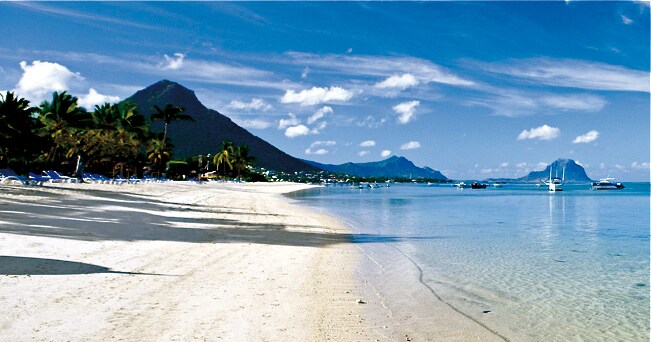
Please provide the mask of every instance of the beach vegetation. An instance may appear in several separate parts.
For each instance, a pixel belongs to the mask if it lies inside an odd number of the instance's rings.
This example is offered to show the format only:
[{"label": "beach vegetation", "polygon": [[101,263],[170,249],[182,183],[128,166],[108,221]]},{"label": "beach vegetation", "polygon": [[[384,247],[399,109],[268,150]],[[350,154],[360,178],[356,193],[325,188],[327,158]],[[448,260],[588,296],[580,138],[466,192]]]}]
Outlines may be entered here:
[{"label": "beach vegetation", "polygon": [[229,140],[226,140],[221,143],[221,147],[219,151],[215,154],[213,162],[217,167],[217,171],[219,172],[221,167],[222,174],[225,175],[227,174],[226,167],[228,167],[229,171],[233,169],[233,160],[234,146],[233,142]]},{"label": "beach vegetation", "polygon": [[147,150],[147,157],[154,167],[155,170],[160,171],[163,165],[166,165],[167,162],[171,160],[172,154],[172,150],[173,146],[165,134],[161,132],[153,135],[148,141]]},{"label": "beach vegetation", "polygon": [[232,165],[235,170],[237,179],[241,179],[242,171],[248,169],[255,164],[256,158],[250,155],[250,150],[247,144],[242,144],[234,147],[233,150],[232,161]]},{"label": "beach vegetation", "polygon": [[166,172],[166,177],[170,179],[183,179],[183,176],[187,176],[193,174],[189,163],[185,161],[177,160],[172,160],[167,163]]},{"label": "beach vegetation", "polygon": [[39,109],[30,105],[29,101],[23,98],[18,97],[12,92],[8,92],[0,95],[0,167],[5,168],[12,163],[17,170],[25,170],[28,164],[39,151],[38,147],[41,143],[40,138],[33,132],[40,127],[40,123],[34,115]]},{"label": "beach vegetation", "polygon": [[[153,106],[156,111],[149,120],[139,112],[137,106],[128,101],[115,104],[106,103],[95,106],[91,112],[80,106],[78,98],[65,92],[53,92],[51,100],[42,102],[38,107],[31,106],[29,101],[10,92],[0,94],[0,166],[14,168],[22,173],[41,169],[57,169],[76,176],[81,179],[86,169],[112,176],[126,172],[131,175],[138,174],[144,170],[159,175],[166,171],[172,179],[181,179],[210,170],[201,168],[196,157],[189,161],[172,161],[174,146],[168,136],[169,125],[175,121],[195,121],[190,115],[184,114],[184,108],[169,104],[163,107]],[[257,159],[251,155],[249,146],[245,144],[238,145],[226,139],[211,159],[218,171],[211,176],[215,177],[254,181],[266,181],[265,176],[251,169]],[[163,132],[151,132],[149,121],[164,121],[165,125]]]},{"label": "beach vegetation", "polygon": [[242,179],[243,172],[255,164],[256,158],[250,154],[250,149],[248,145],[244,144],[235,145],[232,141],[226,140],[221,143],[221,148],[215,155],[213,159],[214,164],[217,165],[217,171],[224,177],[233,177],[237,179]]},{"label": "beach vegetation", "polygon": [[92,129],[94,125],[92,114],[87,111],[82,107],[78,106],[78,99],[64,91],[63,93],[54,92],[51,102],[45,101],[40,104],[39,119],[44,126],[40,131],[40,135],[44,137],[49,137],[50,146],[46,153],[45,163],[48,168],[58,164],[68,159],[74,155],[78,155],[78,160],[81,158],[80,153],[81,152],[80,143],[88,129]]},{"label": "beach vegetation", "polygon": [[163,136],[161,141],[164,143],[167,141],[167,137],[168,127],[173,121],[194,121],[192,116],[185,114],[181,114],[186,110],[182,107],[175,106],[169,102],[163,109],[156,105],[153,106],[153,109],[157,112],[149,116],[152,122],[160,121],[164,121],[164,129]]}]

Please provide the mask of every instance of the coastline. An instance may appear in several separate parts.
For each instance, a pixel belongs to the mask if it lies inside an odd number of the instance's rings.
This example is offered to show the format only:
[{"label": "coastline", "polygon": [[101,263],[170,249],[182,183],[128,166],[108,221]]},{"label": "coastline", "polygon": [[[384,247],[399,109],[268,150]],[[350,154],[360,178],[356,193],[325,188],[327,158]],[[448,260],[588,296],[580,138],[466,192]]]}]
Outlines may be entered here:
[{"label": "coastline", "polygon": [[[499,340],[472,321],[448,308],[429,294],[400,279],[391,279],[381,284],[370,278],[388,265],[375,265],[350,228],[333,217],[300,205],[279,195],[311,187],[303,184],[231,184],[156,183],[122,186],[98,184],[49,184],[44,187],[1,186],[0,197],[0,301],[5,316],[0,319],[0,334],[10,340],[184,340],[193,339],[216,340],[406,340]],[[426,312],[412,311],[409,305],[432,305]],[[405,267],[406,280],[414,277],[415,268]],[[410,296],[404,297],[404,290],[409,285]]]},{"label": "coastline", "polygon": [[115,185],[97,184],[53,184],[42,187],[3,186],[0,192],[0,300],[4,314],[0,321],[0,334],[9,340],[186,340],[190,339],[225,340],[303,340],[344,339],[375,340],[373,330],[361,317],[363,306],[356,303],[358,285],[352,276],[357,251],[348,242],[349,236],[334,221],[293,204],[278,194],[308,187],[295,184],[167,184]]}]

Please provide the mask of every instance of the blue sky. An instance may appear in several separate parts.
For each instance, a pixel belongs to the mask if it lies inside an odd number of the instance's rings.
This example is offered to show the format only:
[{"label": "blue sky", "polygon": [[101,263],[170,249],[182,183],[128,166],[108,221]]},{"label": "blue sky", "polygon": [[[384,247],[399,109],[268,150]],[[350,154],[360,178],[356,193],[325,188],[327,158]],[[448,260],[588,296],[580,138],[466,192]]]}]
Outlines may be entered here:
[{"label": "blue sky", "polygon": [[454,179],[481,179],[489,177],[519,177],[559,158],[572,158],[583,165],[592,179],[611,175],[621,180],[640,181],[649,180],[650,95],[649,90],[649,2],[366,2],[216,3],[212,2],[0,3],[3,34],[0,38],[0,90],[12,90],[38,104],[55,90],[70,90],[87,108],[104,101],[118,101],[161,79],[174,80],[193,90],[205,105],[226,115],[245,128],[295,157],[330,163],[378,161],[392,155],[405,156],[419,166],[429,166]]}]

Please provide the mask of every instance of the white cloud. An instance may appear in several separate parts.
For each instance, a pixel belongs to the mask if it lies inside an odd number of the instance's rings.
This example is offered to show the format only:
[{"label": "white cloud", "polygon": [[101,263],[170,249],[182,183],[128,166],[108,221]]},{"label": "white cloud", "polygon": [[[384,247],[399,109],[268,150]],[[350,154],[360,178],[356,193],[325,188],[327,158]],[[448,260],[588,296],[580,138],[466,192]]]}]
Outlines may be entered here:
[{"label": "white cloud", "polygon": [[353,92],[340,87],[333,86],[329,88],[315,87],[308,90],[303,90],[297,93],[293,90],[287,90],[280,100],[281,103],[298,103],[303,106],[313,105],[335,101],[347,101],[353,96]]},{"label": "white cloud", "polygon": [[324,106],[307,119],[307,124],[311,124],[322,118],[327,114],[329,113],[333,113],[333,112],[332,108],[328,106]]},{"label": "white cloud", "polygon": [[186,56],[182,53],[174,53],[173,57],[171,57],[165,54],[164,56],[165,62],[161,64],[161,65],[163,69],[174,70],[180,69],[183,65],[183,61],[185,57]]},{"label": "white cloud", "polygon": [[472,86],[476,84],[469,80],[464,79],[427,60],[413,57],[358,56],[344,55],[322,55],[305,53],[291,52],[286,54],[294,59],[296,63],[304,65],[308,64],[312,66],[336,71],[348,75],[354,75],[378,77],[388,77],[399,74],[411,74],[421,83],[427,83],[431,82],[459,86]]},{"label": "white cloud", "polygon": [[493,94],[481,99],[476,99],[466,102],[471,105],[478,105],[492,109],[495,115],[511,117],[517,117],[543,113],[554,114],[558,111],[567,112],[581,111],[588,112],[593,112],[600,111],[606,105],[606,101],[601,97],[587,94],[567,95],[556,95],[529,93],[504,89],[492,89]]},{"label": "white cloud", "polygon": [[509,166],[509,162],[504,162],[500,164],[501,169],[502,168],[505,168]]},{"label": "white cloud", "polygon": [[407,101],[409,102],[404,102],[397,105],[392,108],[398,115],[397,119],[400,124],[405,124],[411,121],[414,115],[416,107],[420,106],[420,101]]},{"label": "white cloud", "polygon": [[592,130],[582,135],[576,137],[573,142],[574,144],[583,143],[589,143],[595,141],[598,137],[600,133],[596,130]]},{"label": "white cloud", "polygon": [[536,59],[512,60],[509,64],[485,65],[486,70],[492,72],[530,80],[542,84],[554,86],[596,90],[627,91],[640,92],[649,92],[649,71],[635,70],[620,66],[587,61],[562,59],[534,58]]},{"label": "white cloud", "polygon": [[233,120],[239,125],[245,128],[254,129],[264,129],[268,128],[272,126],[271,122],[259,119],[245,119],[243,120],[234,118]]},{"label": "white cloud", "polygon": [[38,103],[47,98],[51,93],[55,91],[59,92],[69,90],[72,84],[76,80],[83,80],[83,77],[78,73],[73,72],[61,64],[49,62],[43,62],[36,60],[31,65],[24,61],[20,61],[20,66],[23,71],[23,74],[14,91],[34,103]]},{"label": "white cloud", "polygon": [[516,163],[516,167],[522,169],[527,167],[527,163],[526,162],[522,162],[517,164]]},{"label": "white cloud", "polygon": [[384,118],[378,120],[376,119],[371,115],[369,115],[363,120],[357,122],[356,125],[360,127],[375,128],[377,128],[383,125],[386,121],[386,119]]},{"label": "white cloud", "polygon": [[325,149],[321,148],[316,150],[313,150],[309,148],[305,150],[305,154],[310,155],[324,155],[329,153],[329,151]]},{"label": "white cloud", "polygon": [[544,162],[540,162],[536,165],[536,169],[539,170],[547,168],[548,165],[549,167],[549,164]]},{"label": "white cloud", "polygon": [[602,97],[584,94],[579,95],[559,96],[561,95],[541,97],[541,103],[555,109],[566,111],[580,111],[593,112],[601,110],[605,106],[606,102]]},{"label": "white cloud", "polygon": [[560,129],[558,128],[549,126],[545,124],[545,125],[536,128],[532,128],[529,130],[524,130],[518,135],[517,139],[520,140],[530,139],[547,140],[551,140],[557,138],[560,134]]},{"label": "white cloud", "polygon": [[380,157],[387,157],[391,155],[391,151],[389,150],[382,150],[380,155],[382,156]]},{"label": "white cloud", "polygon": [[399,76],[395,75],[389,77],[383,81],[375,84],[375,88],[381,89],[385,89],[387,88],[392,89],[405,90],[405,89],[419,84],[419,80],[411,74],[407,73]]},{"label": "white cloud", "polygon": [[319,148],[315,150],[315,148],[322,146],[327,146],[325,147],[337,145],[336,144],[336,142],[331,140],[327,140],[329,141],[316,141],[311,144],[309,148],[305,150],[305,154],[312,155],[310,154],[321,155],[327,154],[330,152],[329,151],[323,148]]},{"label": "white cloud", "polygon": [[305,67],[302,72],[301,74],[301,78],[303,79],[307,78],[310,72],[310,71],[309,67]]},{"label": "white cloud", "polygon": [[327,122],[323,121],[321,122],[320,122],[314,127],[310,130],[310,134],[319,134],[320,132],[321,131],[327,127]]},{"label": "white cloud", "polygon": [[294,126],[288,127],[285,131],[284,135],[290,138],[291,138],[308,135],[310,133],[310,129],[307,127],[303,125],[296,125],[298,126]]},{"label": "white cloud", "polygon": [[273,108],[270,104],[268,104],[261,99],[257,98],[252,98],[250,102],[244,102],[237,100],[232,100],[227,107],[228,108],[238,110],[258,110],[267,111]]},{"label": "white cloud", "polygon": [[290,118],[284,119],[280,119],[278,125],[278,129],[284,129],[290,126],[295,126],[299,124],[300,122],[294,114],[290,113],[288,114]]},{"label": "white cloud", "polygon": [[401,145],[400,149],[403,150],[408,150],[417,149],[421,147],[420,143],[417,141],[411,141]]},{"label": "white cloud", "polygon": [[367,140],[362,142],[358,145],[361,147],[374,147],[376,144],[377,143],[373,140]]},{"label": "white cloud", "polygon": [[364,150],[359,152],[358,151],[358,155],[362,157],[368,155],[370,152],[366,150]]},{"label": "white cloud", "polygon": [[81,96],[78,100],[78,104],[83,107],[89,110],[93,109],[95,105],[101,105],[107,102],[110,103],[116,103],[121,99],[117,96],[104,95],[99,93],[94,89],[90,87],[88,95]]},{"label": "white cloud", "polygon": [[627,25],[629,25],[633,23],[633,20],[624,15],[621,15],[622,22]]},{"label": "white cloud", "polygon": [[639,163],[636,161],[635,161],[631,164],[631,168],[636,169],[650,170],[650,163],[646,162]]},{"label": "white cloud", "polygon": [[326,140],[328,141],[317,141],[313,142],[310,146],[312,148],[319,146],[332,146],[336,145],[336,141],[330,140]]},{"label": "white cloud", "polygon": [[132,63],[130,67],[139,71],[143,71],[160,77],[162,68],[165,76],[180,81],[203,82],[211,84],[223,84],[236,86],[277,89],[286,89],[289,87],[297,86],[294,83],[282,80],[272,72],[268,71],[240,65],[234,65],[210,60],[182,59],[182,67],[176,63],[161,65],[150,65],[142,63]]}]

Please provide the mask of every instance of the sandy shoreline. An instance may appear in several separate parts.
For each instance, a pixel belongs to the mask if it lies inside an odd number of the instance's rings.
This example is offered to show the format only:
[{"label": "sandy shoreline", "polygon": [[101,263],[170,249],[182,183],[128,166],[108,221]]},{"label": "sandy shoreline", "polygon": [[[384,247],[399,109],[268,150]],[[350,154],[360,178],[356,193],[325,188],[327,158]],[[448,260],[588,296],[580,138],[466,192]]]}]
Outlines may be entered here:
[{"label": "sandy shoreline", "polygon": [[[381,272],[351,240],[351,232],[333,218],[304,208],[279,195],[309,187],[301,184],[212,184],[174,183],[114,186],[101,184],[58,184],[41,187],[0,186],[0,309],[0,339],[13,341],[32,340],[242,340],[251,341],[322,340],[345,341],[406,340],[406,335],[415,340],[492,340],[496,338],[476,324],[453,312],[430,296],[413,296],[413,301],[429,300],[439,313],[436,317],[404,317],[387,304],[385,289],[360,278],[360,266],[367,272]],[[412,305],[407,300],[399,305]]]}]

